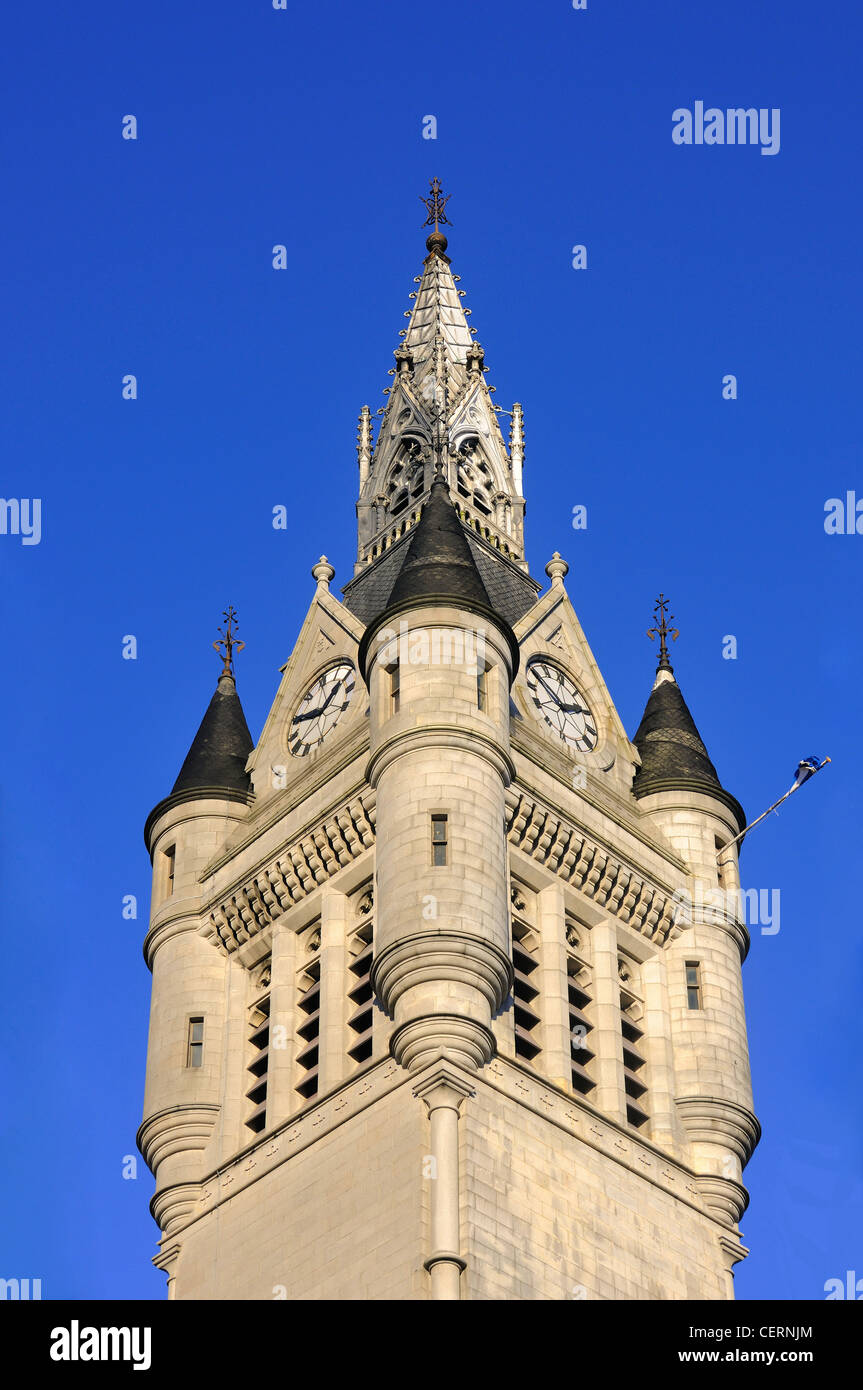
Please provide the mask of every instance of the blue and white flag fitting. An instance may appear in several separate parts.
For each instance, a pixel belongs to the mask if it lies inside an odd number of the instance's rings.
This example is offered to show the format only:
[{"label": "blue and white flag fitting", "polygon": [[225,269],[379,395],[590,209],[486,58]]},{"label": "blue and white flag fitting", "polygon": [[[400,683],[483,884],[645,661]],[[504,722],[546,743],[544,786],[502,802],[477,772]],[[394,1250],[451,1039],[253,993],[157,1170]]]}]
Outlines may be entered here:
[{"label": "blue and white flag fitting", "polygon": [[827,763],[832,760],[828,757],[823,760],[819,760],[817,756],[805,758],[800,760],[795,775],[795,782],[790,790],[795,790],[818,771]]},{"label": "blue and white flag fitting", "polygon": [[791,787],[759,817],[745,827],[738,835],[719,851],[717,860],[729,846],[734,844],[772,812],[777,811],[778,807],[794,792],[832,760],[826,756],[822,761],[813,756],[804,758],[799,761]]}]

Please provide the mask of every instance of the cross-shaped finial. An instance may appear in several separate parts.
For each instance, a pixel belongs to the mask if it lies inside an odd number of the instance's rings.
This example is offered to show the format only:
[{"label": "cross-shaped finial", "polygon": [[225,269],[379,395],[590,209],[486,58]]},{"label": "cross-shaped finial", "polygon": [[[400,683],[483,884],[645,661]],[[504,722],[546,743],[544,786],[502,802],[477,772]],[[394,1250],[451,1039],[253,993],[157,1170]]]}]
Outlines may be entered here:
[{"label": "cross-shaped finial", "polygon": [[232,605],[223,611],[224,626],[219,628],[220,638],[212,644],[224,661],[224,665],[220,676],[233,676],[233,654],[242,650],[246,645],[244,641],[238,639],[236,635],[237,624],[236,613]]},{"label": "cross-shaped finial", "polygon": [[654,619],[656,626],[646,631],[652,641],[658,636],[660,640],[660,648],[658,669],[673,670],[669,658],[666,638],[670,636],[672,641],[676,640],[679,635],[679,630],[668,625],[675,620],[673,615],[667,615],[668,601],[661,592],[659,598],[654,606]]},{"label": "cross-shaped finial", "polygon": [[445,207],[451,195],[442,196],[442,186],[439,179],[435,178],[430,181],[431,196],[426,198],[420,195],[421,200],[427,208],[428,216],[422,227],[433,225],[437,234],[439,230],[439,225],[452,225],[445,213]]}]

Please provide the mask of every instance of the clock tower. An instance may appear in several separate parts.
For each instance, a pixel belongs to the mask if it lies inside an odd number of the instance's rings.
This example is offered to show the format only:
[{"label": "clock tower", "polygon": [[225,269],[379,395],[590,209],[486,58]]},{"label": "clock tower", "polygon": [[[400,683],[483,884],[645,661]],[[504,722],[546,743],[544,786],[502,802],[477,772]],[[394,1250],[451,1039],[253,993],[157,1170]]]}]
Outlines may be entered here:
[{"label": "clock tower", "polygon": [[737,886],[736,847],[744,812],[720,782],[669,662],[667,601],[657,604],[658,667],[639,729],[629,739],[566,592],[567,562],[553,555],[545,589],[530,575],[524,549],[524,416],[499,408],[446,250],[446,201],[436,180],[426,201],[430,231],[382,412],[359,414],[358,556],[339,598],[325,556],[312,568],[315,592],[262,731],[253,744],[236,687],[236,615],[227,610],[219,683],[171,793],[151,811],[144,833],[153,865],[153,901],[144,953],[154,974],[146,1090],[139,1145],[157,1180],[152,1205],[170,1297],[193,1299],[701,1299],[733,1297],[731,1267],[746,1254],[737,1226],[747,1201],[741,1173],[756,1143],[741,977],[748,933],[723,891]]}]

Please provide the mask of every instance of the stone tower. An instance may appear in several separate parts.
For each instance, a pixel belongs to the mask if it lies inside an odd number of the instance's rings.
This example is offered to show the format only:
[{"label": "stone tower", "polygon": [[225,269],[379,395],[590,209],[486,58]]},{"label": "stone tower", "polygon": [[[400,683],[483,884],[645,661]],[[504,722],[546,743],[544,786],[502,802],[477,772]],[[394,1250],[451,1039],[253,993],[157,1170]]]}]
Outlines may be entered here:
[{"label": "stone tower", "polygon": [[359,415],[358,560],[340,601],[330,589],[334,568],[321,556],[311,605],[254,748],[235,686],[230,618],[223,674],[171,794],[152,811],[144,832],[153,864],[152,914],[144,951],[154,977],[141,1150],[157,1179],[152,1206],[171,1297],[194,1299],[730,1299],[732,1265],[746,1254],[737,1225],[748,1199],[740,1176],[760,1134],[752,1106],[741,976],[748,934],[734,907],[742,808],[721,785],[669,664],[664,600],[659,606],[660,667],[635,739],[627,737],[563,585],[568,565],[555,554],[542,593],[524,559],[523,411],[497,409],[447,254],[443,198],[435,182],[428,204],[433,231],[375,438],[369,408]]}]

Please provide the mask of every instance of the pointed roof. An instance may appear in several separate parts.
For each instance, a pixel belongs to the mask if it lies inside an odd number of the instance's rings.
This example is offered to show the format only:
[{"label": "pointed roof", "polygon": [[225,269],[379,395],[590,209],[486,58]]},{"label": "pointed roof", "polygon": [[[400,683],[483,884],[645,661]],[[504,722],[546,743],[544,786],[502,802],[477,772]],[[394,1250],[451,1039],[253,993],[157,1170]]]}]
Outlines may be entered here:
[{"label": "pointed roof", "polygon": [[480,573],[466,532],[460,521],[443,476],[436,474],[418,522],[412,532],[387,602],[367,627],[358,651],[358,663],[365,679],[365,659],[371,640],[380,627],[406,612],[417,607],[449,604],[473,612],[494,622],[505,637],[512,653],[513,673],[519,668],[519,645],[509,624],[493,605]]},{"label": "pointed roof", "polygon": [[251,778],[244,768],[254,745],[232,674],[222,671],[216,688],[169,796],[160,801],[148,816],[144,830],[145,843],[150,851],[150,833],[155,823],[163,813],[176,804],[204,797],[247,802],[250,798]]},{"label": "pointed roof", "polygon": [[244,769],[253,745],[233,675],[222,672],[215,691],[172,789],[172,795],[194,789],[224,788],[247,793],[250,786],[250,778]]},{"label": "pointed roof", "polygon": [[461,385],[464,379],[468,352],[475,347],[451,268],[449,258],[445,256],[446,239],[441,235],[436,243],[433,235],[426,240],[429,249],[407,330],[400,347],[409,351],[421,378],[424,368],[434,371],[436,340],[440,341],[444,353],[451,387]]},{"label": "pointed roof", "polygon": [[464,529],[456,513],[443,478],[439,473],[434,479],[419,521],[412,534],[402,565],[393,585],[386,607],[390,608],[410,600],[432,596],[479,604],[491,610],[493,606],[479,572]]},{"label": "pointed roof", "polygon": [[652,793],[670,790],[691,790],[713,795],[726,804],[739,820],[740,829],[745,825],[745,815],[738,801],[724,789],[684,698],[665,653],[660,659],[660,666],[640,724],[633,740],[641,758],[641,765],[636,771],[633,783],[633,794],[639,799]]},{"label": "pointed roof", "polygon": [[434,469],[441,468],[466,526],[475,527],[502,556],[525,571],[523,535],[524,500],[522,495],[523,437],[520,405],[513,408],[513,456],[507,450],[492,389],[486,382],[485,354],[470,326],[470,310],[463,307],[463,294],[446,253],[447,241],[439,226],[445,219],[439,182],[432,180],[432,196],[425,200],[435,229],[427,238],[422,274],[416,277],[407,326],[400,333],[384,407],[373,439],[371,411],[363,407],[358,435],[359,490],[357,567],[375,563],[412,520],[418,501],[429,489]]}]

